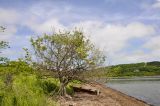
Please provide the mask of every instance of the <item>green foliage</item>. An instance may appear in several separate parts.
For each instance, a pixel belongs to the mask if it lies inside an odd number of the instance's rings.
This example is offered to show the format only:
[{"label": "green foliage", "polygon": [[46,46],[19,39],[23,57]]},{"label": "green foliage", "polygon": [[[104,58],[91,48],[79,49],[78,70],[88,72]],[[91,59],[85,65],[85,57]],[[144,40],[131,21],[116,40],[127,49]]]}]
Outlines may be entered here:
[{"label": "green foliage", "polygon": [[67,94],[72,95],[74,94],[73,88],[69,85],[67,85],[66,90]]},{"label": "green foliage", "polygon": [[[103,63],[105,58],[99,50],[95,48],[93,44],[91,43],[89,39],[85,38],[83,32],[76,30],[72,32],[57,33],[52,35],[46,35],[46,34],[41,37],[39,37],[36,39],[31,38],[31,43],[34,49],[35,53],[38,59],[44,62],[49,66],[52,65],[52,67],[56,67],[57,66],[56,63],[61,61],[62,62],[62,66],[59,67],[63,67],[63,63],[67,64],[69,65],[68,66],[67,68],[72,66],[77,66],[76,64],[77,61],[81,61],[82,64],[88,65],[98,65],[101,63]],[[26,51],[27,55],[29,54],[28,49],[23,49]],[[68,60],[72,60],[71,61],[70,63],[75,63],[74,65],[72,64],[68,64],[70,62],[66,61]],[[51,61],[50,57],[54,58]],[[80,67],[81,65],[81,64],[79,65]]]},{"label": "green foliage", "polygon": [[44,93],[49,94],[56,94],[57,91],[58,93],[59,87],[59,80],[52,78],[46,78],[48,79],[43,79],[41,82],[41,86],[43,89]]},{"label": "green foliage", "polygon": [[112,66],[107,67],[99,68],[91,72],[86,72],[84,73],[87,77],[92,79],[97,78],[101,78],[116,77],[125,77],[140,76],[153,76],[160,75],[160,62],[156,61],[152,61],[154,62],[141,63],[127,64],[123,64]]},{"label": "green foliage", "polygon": [[[36,75],[32,75],[28,76],[20,74],[16,76],[14,76],[14,79],[12,85],[8,86],[6,86],[3,82],[1,85],[0,98],[1,96],[1,103],[0,105],[5,106],[48,106],[49,103],[47,95],[45,95],[43,89],[40,84],[40,80],[38,79],[37,79]],[[56,105],[55,104],[54,100],[52,105]]]},{"label": "green foliage", "polygon": [[125,64],[113,66],[111,68],[110,73],[109,73],[111,77],[116,77],[131,76],[149,76],[156,75],[160,75],[160,62],[156,62],[157,61],[153,62],[143,63],[129,64]]},{"label": "green foliage", "polygon": [[74,80],[71,82],[71,86],[73,84],[81,84],[82,82],[78,80]]},{"label": "green foliage", "polygon": [[0,41],[0,49],[4,49],[8,47],[9,47],[8,42],[2,41]]},{"label": "green foliage", "polygon": [[[48,78],[44,76],[40,76],[40,74],[35,70],[30,67],[27,63],[20,60],[18,61],[12,61],[7,64],[0,64],[0,106],[55,106],[59,105],[56,101],[55,103],[54,95],[56,95],[58,91],[60,86],[60,82],[58,79],[52,78]],[[71,95],[73,94],[73,90],[71,86],[72,84],[76,83],[80,83],[80,81],[74,80],[73,82],[69,84],[66,88],[67,93]]]},{"label": "green foliage", "polygon": [[0,74],[4,74],[8,73],[13,74],[18,74],[22,72],[28,74],[34,73],[35,72],[32,68],[28,66],[28,64],[22,61],[11,61],[6,64],[0,64]]},{"label": "green foliage", "polygon": [[[69,82],[73,80],[74,79],[78,79],[83,71],[92,70],[102,65],[105,60],[105,57],[102,52],[93,45],[88,38],[85,37],[82,31],[75,29],[74,31],[66,32],[68,31],[63,32],[55,33],[51,35],[43,34],[45,35],[35,38],[36,39],[31,38],[31,44],[35,53],[34,54],[34,55],[38,61],[36,61],[34,67],[39,67],[39,69],[47,70],[51,71],[55,73],[53,77],[59,78],[60,83],[60,95],[64,97],[65,89]],[[26,51],[26,54],[27,60],[32,58],[29,55],[28,49],[23,49]]]},{"label": "green foliage", "polygon": [[[21,61],[22,62],[11,61],[13,62],[10,62],[6,65],[0,65],[0,106],[54,106],[59,104],[55,102],[55,100],[50,98],[49,91],[53,89],[53,90],[56,89],[52,87],[49,89],[50,86],[46,89],[44,82],[48,84],[50,83],[48,80],[41,79],[32,68],[29,67],[26,63]],[[53,79],[52,78],[53,84],[51,83],[51,85],[56,84],[55,80]]]},{"label": "green foliage", "polygon": [[6,28],[2,26],[0,26],[0,32],[4,32],[4,31]]},{"label": "green foliage", "polygon": [[[4,41],[0,41],[0,54],[2,51],[2,49],[5,49],[9,47],[9,46],[8,42]],[[5,63],[9,61],[9,59],[5,57],[1,57],[0,55],[0,63]],[[0,32],[4,32],[5,29],[7,29],[2,26],[0,26]]]},{"label": "green foliage", "polygon": [[[5,49],[9,47],[8,42],[2,41],[0,41],[0,54],[4,48]],[[0,63],[5,63],[9,61],[9,59],[5,57],[0,57]]]}]

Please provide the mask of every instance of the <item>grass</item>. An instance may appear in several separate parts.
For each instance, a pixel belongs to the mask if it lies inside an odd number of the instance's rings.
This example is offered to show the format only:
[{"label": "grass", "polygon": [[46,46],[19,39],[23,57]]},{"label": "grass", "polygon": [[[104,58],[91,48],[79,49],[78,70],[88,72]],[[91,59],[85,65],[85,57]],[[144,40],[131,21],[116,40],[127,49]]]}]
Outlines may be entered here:
[{"label": "grass", "polygon": [[[59,104],[60,103],[56,102],[56,99],[54,99],[59,89],[59,87],[60,83],[58,79],[52,78],[43,77],[39,72],[35,71],[26,65],[21,63],[22,64],[15,63],[10,64],[12,65],[6,66],[0,65],[0,106],[58,106]],[[71,95],[75,94],[74,93],[73,90],[71,86],[72,85],[75,83],[81,83],[80,81],[74,80],[73,82],[69,83],[66,89],[67,93]]]},{"label": "grass", "polygon": [[20,64],[22,65],[13,64],[15,65],[5,66],[0,66],[0,106],[55,106],[59,105],[55,100],[53,97],[53,94],[51,97],[50,93],[55,90],[58,83],[58,82],[56,79],[52,78],[43,79],[35,72],[30,67]]},{"label": "grass", "polygon": [[53,100],[51,100],[49,95],[45,94],[45,90],[43,85],[42,87],[42,83],[44,83],[39,79],[38,79],[36,75],[26,75],[20,74],[12,77],[14,78],[11,80],[13,80],[12,84],[8,84],[8,86],[3,79],[4,78],[1,78],[0,83],[1,87],[0,88],[0,105],[3,106],[54,106],[58,104]]}]

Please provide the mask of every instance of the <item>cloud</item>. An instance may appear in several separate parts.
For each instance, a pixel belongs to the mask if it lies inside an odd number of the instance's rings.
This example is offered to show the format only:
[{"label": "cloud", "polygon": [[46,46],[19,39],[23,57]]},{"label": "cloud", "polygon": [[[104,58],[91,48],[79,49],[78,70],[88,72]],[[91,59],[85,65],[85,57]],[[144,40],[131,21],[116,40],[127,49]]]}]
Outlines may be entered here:
[{"label": "cloud", "polygon": [[32,20],[26,23],[28,27],[36,33],[38,34],[47,33],[52,33],[52,32],[60,30],[65,29],[65,26],[61,24],[58,20],[59,19],[52,18],[54,19],[50,19],[40,23],[35,23],[37,22],[33,21]]},{"label": "cloud", "polygon": [[2,56],[7,57],[12,60],[16,60],[15,59],[24,57],[25,52],[24,51],[22,48],[30,48],[30,42],[29,41],[30,37],[28,36],[21,36],[17,35],[15,37],[15,35],[10,38],[12,40],[9,40],[9,44],[10,48],[6,49],[5,48],[1,54]]},{"label": "cloud", "polygon": [[19,18],[19,15],[15,10],[7,9],[0,8],[0,24],[2,25],[15,24],[16,24]]},{"label": "cloud", "polygon": [[160,0],[157,0],[152,6],[152,8],[160,8]]},{"label": "cloud", "polygon": [[11,39],[17,31],[17,28],[13,26],[7,26],[7,27],[4,32],[0,32],[0,41],[4,40],[5,41],[11,40]]},{"label": "cloud", "polygon": [[145,24],[140,22],[133,22],[126,24],[120,24],[108,23],[108,24],[102,21],[83,21],[85,22],[76,23],[72,26],[83,28],[83,29],[86,35],[100,48],[105,51],[106,56],[108,57],[108,62],[109,60],[110,64],[127,63],[144,61],[151,60],[152,57],[151,57],[142,50],[136,50],[133,52],[129,54],[126,52],[121,51],[126,48],[129,44],[129,42],[128,41],[135,38],[137,39],[148,38],[152,38],[156,32],[154,26]]},{"label": "cloud", "polygon": [[[160,38],[153,36],[157,33],[153,25],[155,19],[158,19],[158,14],[152,11],[157,9],[150,9],[142,14],[139,20],[138,20],[140,12],[134,9],[137,16],[133,16],[127,12],[127,14],[122,12],[122,7],[120,11],[113,13],[111,10],[111,14],[107,14],[107,8],[101,8],[96,10],[94,14],[91,11],[95,10],[95,7],[90,6],[84,6],[79,5],[77,6],[71,3],[65,2],[61,3],[45,2],[39,2],[29,6],[23,11],[17,8],[17,10],[13,9],[8,9],[0,8],[0,25],[3,25],[7,27],[6,31],[2,33],[0,31],[0,40],[8,40],[11,44],[13,48],[6,50],[6,55],[12,57],[20,56],[21,48],[29,46],[29,39],[28,41],[29,36],[27,32],[29,30],[29,34],[40,35],[44,33],[52,33],[53,31],[64,30],[62,29],[70,30],[74,28],[74,27],[83,28],[85,35],[91,39],[98,47],[105,51],[106,55],[113,61],[113,64],[120,63],[136,62],[150,60],[155,58],[160,52],[158,49],[160,46],[158,42]],[[141,48],[145,48],[151,50],[151,52],[147,53],[142,49],[140,50],[136,50],[129,54],[129,53],[122,51],[129,45],[129,41],[133,39],[142,39],[148,37],[151,39]],[[158,1],[151,5],[155,8],[158,8],[159,2]],[[149,18],[153,19],[153,23],[145,22],[146,17],[148,20]],[[121,23],[120,20],[124,20]],[[19,33],[20,30],[21,36]],[[136,22],[133,21],[136,20]],[[112,6],[111,9],[112,10]]]},{"label": "cloud", "polygon": [[119,53],[118,58],[116,53],[127,47],[128,43],[129,40],[135,38],[140,38],[151,37],[155,34],[155,30],[154,26],[145,24],[140,22],[133,22],[126,24],[125,24],[105,23],[105,22],[98,20],[97,21],[93,20],[87,21],[83,21],[66,25],[66,26],[62,24],[59,20],[55,18],[52,18],[40,23],[37,22],[37,23],[33,20],[28,23],[28,27],[32,29],[35,33],[41,34],[45,32],[45,33],[49,33],[53,32],[53,29],[55,26],[56,30],[64,30],[62,29],[70,30],[76,28],[74,27],[82,28],[86,36],[90,38],[95,44],[97,46],[103,50],[104,50],[107,55],[108,56],[114,61],[113,64],[118,63],[129,62],[136,62],[141,60],[145,60],[148,55],[147,55],[141,51],[141,53],[138,51],[134,51],[136,52],[131,54],[123,53]]},{"label": "cloud", "polygon": [[120,53],[112,55],[111,54],[111,59],[107,61],[111,61],[111,64],[115,64],[130,63],[134,63],[146,61],[149,61],[149,58],[147,57],[150,57],[141,50],[138,50],[130,54],[124,53]]},{"label": "cloud", "polygon": [[3,40],[7,41],[10,40],[11,40],[11,39],[17,31],[17,29],[16,25],[20,17],[18,13],[16,13],[18,12],[12,9],[6,9],[0,8],[0,25],[5,27],[6,28],[4,32],[0,32],[0,41]]},{"label": "cloud", "polygon": [[[111,60],[113,60],[112,64],[128,63],[144,62],[151,61],[160,61],[160,42],[159,44],[160,40],[160,36],[151,36],[153,37],[149,37],[148,41],[142,45],[141,49],[136,50],[131,53],[123,52],[119,52],[117,56],[115,52],[112,56],[111,54]],[[144,51],[144,49],[147,49],[147,52]]]},{"label": "cloud", "polygon": [[160,50],[160,35],[158,36],[157,36],[150,38],[150,39],[145,45],[144,43],[144,47],[152,50]]},{"label": "cloud", "polygon": [[101,48],[106,49],[106,51],[116,52],[116,51],[120,50],[125,47],[128,40],[133,38],[146,37],[154,34],[155,32],[154,27],[150,25],[146,25],[142,23],[138,22],[133,22],[125,25],[121,24],[116,24],[108,23],[108,24],[102,21],[83,21],[76,23],[72,23],[66,26],[61,23],[60,22],[59,20],[55,18],[52,18],[40,23],[39,23],[32,20],[29,22],[27,22],[27,26],[31,29],[36,33],[40,34],[45,33],[50,33],[54,31],[66,29],[73,29],[74,27],[83,28],[84,31],[87,36],[91,38],[91,39],[97,46]]},{"label": "cloud", "polygon": [[120,50],[126,46],[129,39],[135,38],[146,37],[154,34],[155,32],[154,27],[149,25],[146,25],[142,23],[138,22],[133,22],[126,25],[118,24],[105,24],[104,22],[98,21],[87,21],[76,24],[75,25],[75,26],[79,26],[84,29],[84,32],[88,35],[89,35],[92,40],[100,47],[107,49],[107,51],[111,52],[115,52]]}]

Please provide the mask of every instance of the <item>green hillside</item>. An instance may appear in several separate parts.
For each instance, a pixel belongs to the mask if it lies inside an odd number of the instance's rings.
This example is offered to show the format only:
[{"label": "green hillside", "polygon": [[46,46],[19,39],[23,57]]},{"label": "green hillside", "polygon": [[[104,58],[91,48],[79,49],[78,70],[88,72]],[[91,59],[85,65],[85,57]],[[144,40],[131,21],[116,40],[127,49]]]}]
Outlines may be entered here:
[{"label": "green hillside", "polygon": [[[143,63],[145,62],[140,63],[128,64],[121,64],[119,65],[111,66],[109,70],[109,76],[113,77],[117,77],[132,76],[151,76],[160,75],[160,62],[158,61],[152,61],[154,62],[149,62]],[[106,69],[108,69],[107,67]]]}]

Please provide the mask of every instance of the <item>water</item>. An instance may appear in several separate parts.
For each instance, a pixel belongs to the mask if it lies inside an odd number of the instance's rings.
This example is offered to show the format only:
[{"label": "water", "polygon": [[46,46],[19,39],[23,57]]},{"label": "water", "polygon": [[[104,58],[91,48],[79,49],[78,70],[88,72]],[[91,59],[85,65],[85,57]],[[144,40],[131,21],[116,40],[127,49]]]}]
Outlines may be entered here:
[{"label": "water", "polygon": [[155,106],[160,106],[160,77],[146,77],[140,78],[136,77],[138,78],[128,79],[113,79],[108,82],[107,85],[108,86],[112,88],[122,92],[128,95],[135,97]]}]

